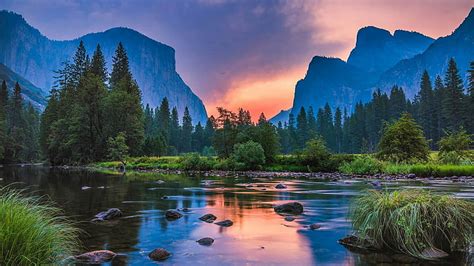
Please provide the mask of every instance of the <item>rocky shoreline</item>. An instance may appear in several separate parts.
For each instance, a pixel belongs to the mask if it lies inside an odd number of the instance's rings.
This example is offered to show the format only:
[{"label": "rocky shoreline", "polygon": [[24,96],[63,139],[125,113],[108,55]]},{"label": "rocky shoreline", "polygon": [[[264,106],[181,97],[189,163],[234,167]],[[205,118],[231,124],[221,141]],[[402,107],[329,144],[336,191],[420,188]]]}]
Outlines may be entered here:
[{"label": "rocky shoreline", "polygon": [[[156,168],[154,169],[132,169],[136,172],[166,174],[178,174],[176,175],[185,174],[191,176],[216,177],[237,177],[260,178],[300,178],[317,180],[334,181],[356,179],[376,179],[386,181],[397,181],[404,180],[425,181],[435,180],[439,181],[442,180],[465,183],[474,183],[474,176],[460,176],[438,177],[420,177],[413,174],[397,174],[395,175],[385,174],[363,175],[347,174],[336,172],[331,173],[317,172],[284,172],[262,171],[235,171],[213,170],[202,171],[192,170],[187,171],[171,169],[160,169]],[[99,169],[105,169],[118,171],[120,169],[109,168],[85,167],[88,169],[94,170]]]}]

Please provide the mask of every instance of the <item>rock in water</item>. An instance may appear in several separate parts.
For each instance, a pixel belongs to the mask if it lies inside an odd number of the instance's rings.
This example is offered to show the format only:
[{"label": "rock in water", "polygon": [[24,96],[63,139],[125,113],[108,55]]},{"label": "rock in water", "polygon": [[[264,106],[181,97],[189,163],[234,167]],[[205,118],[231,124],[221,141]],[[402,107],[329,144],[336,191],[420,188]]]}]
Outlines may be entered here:
[{"label": "rock in water", "polygon": [[281,183],[278,184],[274,187],[277,189],[286,189],[287,187],[287,186]]},{"label": "rock in water", "polygon": [[285,220],[290,222],[295,220],[295,217],[291,216],[287,216],[284,218]]},{"label": "rock in water", "polygon": [[421,254],[423,257],[431,259],[437,259],[444,258],[449,256],[449,254],[442,250],[433,247],[424,249]]},{"label": "rock in water", "polygon": [[154,250],[148,254],[149,258],[155,261],[161,261],[165,260],[171,256],[171,252],[170,254],[166,249],[160,248],[156,248],[158,249],[154,249]]},{"label": "rock in water", "polygon": [[112,208],[105,211],[101,212],[95,215],[95,218],[91,221],[97,222],[109,220],[111,220],[122,216],[122,213],[120,209],[116,208]]},{"label": "rock in water", "polygon": [[84,263],[96,264],[108,262],[112,260],[117,254],[111,251],[107,250],[98,250],[96,251],[92,251],[79,255],[73,257],[79,262]]},{"label": "rock in water", "polygon": [[315,223],[313,224],[312,224],[308,227],[312,230],[316,230],[322,227],[320,226],[322,225]]},{"label": "rock in water", "polygon": [[225,227],[229,227],[233,225],[233,222],[230,220],[222,220],[224,221],[217,222],[214,224]]},{"label": "rock in water", "polygon": [[412,173],[411,173],[407,175],[407,178],[410,179],[415,179],[416,177],[416,175]]},{"label": "rock in water", "polygon": [[183,215],[180,213],[174,210],[167,210],[165,213],[165,217],[169,220],[176,220],[182,217]]},{"label": "rock in water", "polygon": [[206,214],[201,217],[199,219],[208,223],[212,223],[218,218],[215,215],[211,214]]},{"label": "rock in water", "polygon": [[291,203],[287,203],[279,205],[274,207],[275,212],[280,213],[288,213],[295,214],[295,215],[303,213],[303,207],[300,203],[296,202],[289,202]]},{"label": "rock in water", "polygon": [[207,246],[211,246],[213,243],[214,241],[215,240],[209,237],[204,237],[206,238],[202,238],[196,241],[197,242],[201,245]]}]

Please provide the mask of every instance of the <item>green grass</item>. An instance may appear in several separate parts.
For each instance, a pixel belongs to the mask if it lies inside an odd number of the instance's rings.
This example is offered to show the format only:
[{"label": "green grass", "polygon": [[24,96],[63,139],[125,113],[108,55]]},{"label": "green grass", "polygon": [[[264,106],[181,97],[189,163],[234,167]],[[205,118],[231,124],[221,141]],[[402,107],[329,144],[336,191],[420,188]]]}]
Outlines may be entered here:
[{"label": "green grass", "polygon": [[383,168],[383,172],[389,174],[405,174],[412,173],[418,176],[423,177],[430,177],[461,176],[474,176],[474,165],[441,165],[430,163],[432,164],[415,164],[411,165],[403,164],[385,164]]},{"label": "green grass", "polygon": [[1,187],[0,192],[0,261],[2,265],[36,265],[55,264],[73,253],[78,248],[78,230],[62,214],[61,210],[53,206],[49,203],[43,203],[39,197],[22,196],[20,192]]},{"label": "green grass", "polygon": [[423,254],[423,250],[432,248],[443,250],[448,253],[458,250],[465,250],[473,239],[474,227],[474,202],[455,198],[451,196],[435,194],[420,190],[404,190],[388,192],[370,191],[353,201],[350,213],[354,230],[359,237],[366,240],[373,246],[381,250],[387,249],[425,259],[431,259]]}]

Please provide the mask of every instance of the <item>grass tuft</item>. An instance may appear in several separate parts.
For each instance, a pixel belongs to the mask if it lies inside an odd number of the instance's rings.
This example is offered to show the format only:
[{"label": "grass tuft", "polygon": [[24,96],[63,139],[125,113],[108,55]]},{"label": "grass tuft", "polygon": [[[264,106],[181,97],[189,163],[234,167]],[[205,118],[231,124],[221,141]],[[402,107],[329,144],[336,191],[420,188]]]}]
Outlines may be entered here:
[{"label": "grass tuft", "polygon": [[27,196],[23,196],[20,191],[14,190],[7,188],[0,188],[0,260],[2,265],[39,265],[59,263],[63,259],[72,254],[78,248],[78,231],[69,220],[64,217],[60,209],[53,206],[49,203],[43,203],[40,197]]},{"label": "grass tuft", "polygon": [[473,240],[474,220],[474,203],[446,195],[439,195],[420,190],[388,191],[371,191],[355,200],[351,208],[350,216],[352,220],[353,228],[358,236],[380,250],[388,249],[424,259],[431,259],[424,255],[423,251],[431,249],[439,249],[448,253],[458,250],[465,250]]}]

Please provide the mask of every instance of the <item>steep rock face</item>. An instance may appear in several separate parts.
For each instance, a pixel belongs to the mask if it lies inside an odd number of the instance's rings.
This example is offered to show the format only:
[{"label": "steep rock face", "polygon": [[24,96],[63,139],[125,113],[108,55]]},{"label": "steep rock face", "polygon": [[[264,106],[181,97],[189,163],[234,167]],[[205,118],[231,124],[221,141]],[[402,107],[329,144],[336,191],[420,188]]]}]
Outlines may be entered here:
[{"label": "steep rock face", "polygon": [[358,30],[356,46],[351,52],[347,62],[362,69],[377,75],[383,72],[394,65],[401,60],[409,58],[424,51],[434,40],[419,33],[400,30],[395,31],[393,36],[389,31],[370,26]]},{"label": "steep rock face", "polygon": [[446,70],[449,59],[454,58],[458,66],[459,71],[465,83],[467,79],[467,71],[470,62],[474,60],[474,7],[470,12],[468,16],[458,28],[450,35],[438,39],[429,46],[424,52],[409,59],[402,60],[394,66],[382,74],[376,86],[386,91],[395,84],[399,85],[405,89],[407,95],[412,98],[419,91],[420,78],[425,68],[433,79],[439,74],[442,78]]},{"label": "steep rock face", "polygon": [[5,80],[10,93],[12,93],[16,82],[18,82],[22,90],[22,95],[24,99],[40,110],[44,109],[46,102],[46,95],[43,90],[35,86],[30,82],[19,75],[4,65],[0,63],[0,82]]},{"label": "steep rock face", "polygon": [[291,108],[287,110],[282,110],[276,115],[269,120],[272,124],[276,125],[280,122],[281,122],[283,126],[286,121],[287,123],[289,119],[289,115],[291,111]]},{"label": "steep rock face", "polygon": [[350,112],[358,101],[364,102],[370,99],[374,89],[379,88],[387,92],[395,85],[401,86],[408,97],[413,98],[419,90],[419,84],[422,73],[426,68],[433,80],[438,75],[444,76],[448,62],[451,57],[455,58],[461,75],[465,83],[467,79],[467,71],[470,62],[474,60],[474,7],[465,20],[451,35],[434,40],[419,33],[398,30],[392,35],[387,31],[373,27],[367,27],[360,30],[358,34],[356,47],[352,50],[347,63],[337,58],[314,57],[310,64],[305,78],[296,84],[292,113],[296,115],[302,106],[307,107],[312,106],[316,110],[328,102],[332,108],[338,107],[346,107]]},{"label": "steep rock face", "polygon": [[54,71],[61,68],[61,63],[71,59],[80,41],[83,40],[89,54],[92,54],[97,44],[100,44],[107,62],[109,71],[111,70],[112,57],[118,42],[122,42],[127,52],[132,72],[142,92],[143,103],[154,107],[158,106],[164,97],[168,97],[171,107],[176,106],[181,116],[188,105],[194,123],[200,122],[205,123],[208,115],[202,102],[185,83],[176,71],[175,58],[175,52],[173,48],[151,39],[140,33],[127,28],[114,28],[104,32],[88,34],[75,40],[61,41],[50,40],[28,24],[21,16],[11,12],[0,11],[0,31],[3,35],[0,41],[0,62],[41,88],[46,92],[50,90],[54,81]]},{"label": "steep rock face", "polygon": [[369,86],[373,81],[366,72],[337,58],[331,58],[316,56],[312,59],[305,78],[299,81],[296,86],[292,112],[296,116],[302,107],[307,108],[312,105],[316,112],[321,107],[328,103],[334,108],[338,106],[342,108],[347,108],[350,110],[357,101],[366,99],[370,92],[366,91]]}]

